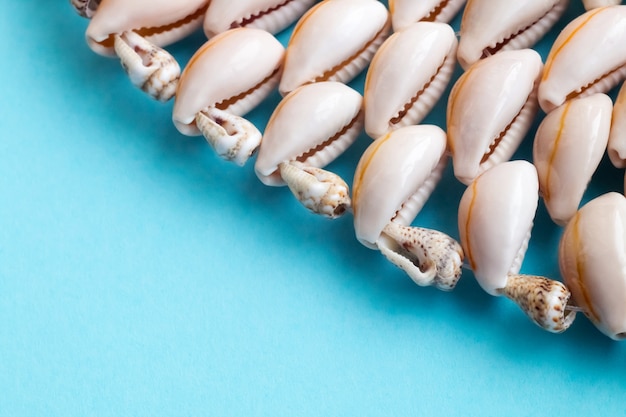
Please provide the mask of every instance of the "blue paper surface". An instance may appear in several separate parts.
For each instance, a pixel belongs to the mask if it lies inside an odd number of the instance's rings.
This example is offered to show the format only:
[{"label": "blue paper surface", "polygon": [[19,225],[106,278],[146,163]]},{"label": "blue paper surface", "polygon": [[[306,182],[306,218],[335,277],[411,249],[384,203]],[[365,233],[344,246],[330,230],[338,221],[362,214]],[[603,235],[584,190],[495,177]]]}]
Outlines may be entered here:
[{"label": "blue paper surface", "polygon": [[[417,286],[376,252],[363,247],[355,240],[350,214],[334,222],[314,217],[297,204],[286,188],[266,188],[255,178],[252,162],[241,168],[220,160],[202,139],[180,136],[171,122],[171,105],[153,102],[132,87],[117,62],[92,54],[83,40],[87,22],[76,15],[67,2],[3,2],[0,6],[2,97],[0,123],[0,416],[157,416],[484,415],[626,415],[626,344],[613,342],[597,331],[581,314],[568,332],[557,336],[538,329],[510,301],[485,295],[468,271],[451,294]],[[553,224],[540,204],[529,250],[522,271],[559,278],[556,250],[561,229]],[[464,187],[453,178],[451,168],[415,222],[458,236],[455,212]],[[608,190],[622,191],[623,175],[605,159],[585,197],[585,201]],[[370,141],[364,134],[352,148],[328,167],[350,181],[359,157]],[[168,48],[183,63],[205,40],[201,33]],[[573,0],[567,14],[537,48],[544,57],[560,28],[584,9]],[[249,116],[262,129],[280,97],[275,93]],[[445,104],[443,100],[425,122],[445,126]],[[530,158],[534,128],[514,158]],[[364,75],[350,84],[361,90]],[[279,34],[280,41],[287,42],[289,32]]]}]

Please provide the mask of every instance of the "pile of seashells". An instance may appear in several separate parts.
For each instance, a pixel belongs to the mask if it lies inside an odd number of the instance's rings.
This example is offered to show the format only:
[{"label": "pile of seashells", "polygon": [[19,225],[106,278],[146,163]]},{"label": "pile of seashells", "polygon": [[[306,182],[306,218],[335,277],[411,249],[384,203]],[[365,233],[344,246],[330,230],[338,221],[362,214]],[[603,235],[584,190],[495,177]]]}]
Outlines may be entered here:
[{"label": "pile of seashells", "polygon": [[[593,54],[594,50],[618,51],[626,45],[626,7],[609,0],[583,0],[587,12],[568,24],[555,41],[545,63],[531,47],[559,20],[570,0],[389,0],[389,7],[376,0],[256,0],[153,0],[149,8],[138,0],[70,0],[80,15],[91,19],[86,32],[88,46],[101,55],[118,56],[132,83],[161,102],[174,98],[173,123],[183,135],[203,135],[219,156],[242,165],[256,152],[255,171],[262,183],[272,186],[287,185],[299,201],[310,211],[332,218],[352,210],[357,240],[381,253],[419,285],[433,285],[446,291],[455,287],[464,266],[471,268],[481,287],[490,295],[509,297],[539,326],[554,333],[567,330],[580,310],[606,335],[617,340],[626,338],[626,197],[614,192],[597,197],[579,209],[583,194],[606,149],[615,167],[626,168],[626,86],[620,91],[614,106],[606,93],[626,78],[626,53]],[[540,194],[553,221],[565,227],[559,247],[559,262],[564,283],[542,277],[519,275]],[[410,226],[440,179],[449,157],[453,160],[454,175],[467,186],[457,211],[460,243],[438,231]],[[373,140],[358,162],[351,193],[344,179],[323,168],[351,145],[363,129]],[[177,61],[161,47],[187,36],[202,26],[209,40],[192,57],[182,72]],[[447,133],[437,126],[420,124],[447,88],[457,63],[465,70],[452,87],[447,106]],[[243,117],[277,87],[282,97],[263,133]],[[532,161],[509,161],[532,124],[540,107],[546,114],[535,135]],[[363,96],[346,84],[368,66]],[[298,20],[286,49],[273,35]],[[459,39],[447,23],[463,9]]]}]

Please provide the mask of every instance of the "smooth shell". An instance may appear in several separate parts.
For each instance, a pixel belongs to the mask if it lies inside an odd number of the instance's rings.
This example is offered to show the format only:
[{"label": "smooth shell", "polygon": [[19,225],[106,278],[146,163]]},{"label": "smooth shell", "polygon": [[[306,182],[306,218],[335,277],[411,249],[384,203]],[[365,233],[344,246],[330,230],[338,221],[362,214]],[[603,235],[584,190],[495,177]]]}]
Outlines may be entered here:
[{"label": "smooth shell", "polygon": [[110,56],[114,55],[113,35],[122,33],[126,31],[134,31],[156,45],[163,46],[184,38],[201,26],[208,0],[185,0],[181,1],[161,0],[152,0],[148,3],[140,1],[116,0],[102,0],[86,31],[87,42],[92,50],[97,53]]},{"label": "smooth shell", "polygon": [[525,0],[505,1],[483,0],[468,0],[463,16],[460,31],[460,39],[458,51],[458,60],[461,66],[466,69],[473,63],[483,58],[504,50],[530,48],[554,25],[567,7],[569,0]]},{"label": "smooth shell", "polygon": [[591,10],[596,8],[615,5],[619,5],[621,2],[621,0],[582,0],[585,9],[587,10]]},{"label": "smooth shell", "polygon": [[549,113],[541,123],[536,133],[533,150],[533,160],[538,172],[540,189],[548,211],[553,220],[560,225],[564,225],[575,215],[588,183],[600,162],[606,148],[611,122],[612,100],[604,94],[596,94],[585,98],[571,100]]},{"label": "smooth shell", "polygon": [[461,182],[468,184],[479,174],[490,167],[509,159],[518,147],[532,123],[537,109],[535,92],[538,79],[541,75],[542,65],[541,58],[537,52],[527,49],[521,50],[505,51],[475,63],[458,79],[451,92],[448,103],[447,113],[448,145],[452,155],[455,175]]},{"label": "smooth shell", "polygon": [[576,18],[565,27],[554,42],[545,63],[545,67],[538,92],[539,104],[546,113],[573,97],[588,95],[598,92],[607,92],[623,79],[626,74],[626,49],[626,6],[612,6],[592,10]]},{"label": "smooth shell", "polygon": [[560,242],[559,251],[559,265],[565,282],[571,291],[575,304],[582,308],[588,318],[606,335],[616,340],[626,339],[626,200],[623,195],[612,192],[596,198],[581,208],[565,229]]},{"label": "smooth shell", "polygon": [[615,101],[613,109],[612,121],[607,151],[613,165],[618,168],[626,168],[626,84],[623,84],[619,91],[618,95]]},{"label": "smooth shell", "polygon": [[246,28],[239,28],[222,33],[205,43],[190,60],[182,74],[178,86],[173,113],[173,121],[179,131],[187,135],[200,135],[194,121],[196,114],[207,106],[214,106],[237,115],[243,115],[256,106],[277,84],[284,52],[283,46],[269,33],[258,29]]},{"label": "smooth shell", "polygon": [[445,23],[419,22],[391,36],[383,43],[375,55],[370,65],[364,86],[365,129],[370,137],[376,138],[391,130],[406,125],[419,123],[433,107],[447,86],[455,66],[455,56],[457,41],[453,29]]},{"label": "smooth shell", "polygon": [[204,19],[203,29],[208,38],[227,30],[239,27],[251,27],[265,30],[271,33],[276,33],[287,27],[313,5],[316,0],[250,0],[244,1],[222,0],[211,0]]},{"label": "smooth shell", "polygon": [[354,224],[356,236],[361,243],[370,248],[376,248],[376,243],[384,227],[394,219],[404,204],[420,193],[419,201],[414,201],[411,216],[401,216],[395,220],[407,226],[417,214],[434,188],[434,183],[424,187],[445,156],[446,136],[443,130],[433,125],[406,126],[391,132],[376,140],[366,149],[357,166],[353,183],[353,196]]},{"label": "smooth shell", "polygon": [[284,183],[277,170],[280,163],[298,159],[302,163],[318,167],[323,167],[343,152],[356,138],[362,126],[362,118],[361,114],[362,98],[360,94],[346,85],[336,82],[324,82],[303,86],[293,91],[282,100],[276,108],[267,124],[255,166],[256,173],[260,180],[267,185],[283,185]]},{"label": "smooth shell", "polygon": [[293,31],[287,47],[284,72],[278,90],[284,95],[301,85],[319,81],[335,81],[348,82],[365,67],[380,44],[386,38],[390,25],[387,9],[378,0],[332,0],[319,3],[308,11],[299,21]]},{"label": "smooth shell", "polygon": [[389,8],[392,18],[392,25],[395,32],[401,31],[417,21],[434,21],[447,23],[452,20],[465,3],[466,0],[389,0]]},{"label": "smooth shell", "polygon": [[538,202],[538,183],[536,170],[533,165],[525,161],[509,161],[496,166],[486,171],[474,180],[465,191],[460,202],[458,214],[458,223],[461,243],[468,263],[481,287],[489,294],[496,295],[506,286],[508,275],[518,273],[527,246]]}]

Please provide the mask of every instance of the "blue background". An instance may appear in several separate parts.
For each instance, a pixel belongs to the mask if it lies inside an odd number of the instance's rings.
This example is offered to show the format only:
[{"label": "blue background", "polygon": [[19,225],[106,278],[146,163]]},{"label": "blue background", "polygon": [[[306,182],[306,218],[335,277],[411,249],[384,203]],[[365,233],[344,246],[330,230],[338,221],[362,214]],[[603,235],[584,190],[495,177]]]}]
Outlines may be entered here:
[{"label": "blue background", "polygon": [[[453,293],[418,287],[379,254],[360,245],[354,237],[350,215],[333,222],[316,218],[297,205],[286,188],[266,188],[256,179],[251,163],[242,168],[220,161],[202,139],[182,137],[171,123],[171,106],[150,101],[130,85],[117,62],[92,54],[83,40],[87,22],[76,15],[67,2],[3,1],[0,5],[2,95],[0,125],[0,416],[87,416],[258,415],[548,415],[626,415],[626,345],[606,339],[581,315],[570,330],[560,336],[542,332],[509,301],[484,294],[468,271]],[[540,206],[523,271],[559,278],[556,248],[561,231]],[[447,169],[444,180],[415,222],[443,230],[457,237],[456,210],[463,188]],[[622,191],[623,174],[604,160],[585,199],[609,190]],[[329,167],[351,181],[352,173],[369,140],[364,134],[350,150]],[[199,34],[168,48],[183,64],[205,39]],[[567,14],[537,49],[545,56],[558,30],[583,10],[578,1],[573,0]],[[262,128],[280,97],[275,93],[249,116]],[[445,99],[425,122],[444,125]],[[514,158],[530,158],[533,130]],[[360,89],[363,75],[351,84]]]}]

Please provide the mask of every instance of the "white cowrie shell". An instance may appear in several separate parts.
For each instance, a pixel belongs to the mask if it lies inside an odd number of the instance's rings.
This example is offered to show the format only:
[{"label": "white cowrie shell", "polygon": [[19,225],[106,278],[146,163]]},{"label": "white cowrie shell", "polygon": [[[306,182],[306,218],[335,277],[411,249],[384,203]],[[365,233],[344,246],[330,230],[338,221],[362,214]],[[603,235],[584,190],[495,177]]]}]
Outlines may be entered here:
[{"label": "white cowrie shell", "polygon": [[505,51],[476,62],[459,78],[450,93],[447,110],[448,146],[452,155],[455,176],[464,184],[468,184],[478,175],[491,167],[509,159],[518,147],[531,125],[537,110],[536,88],[542,69],[542,62],[538,53],[529,49]]},{"label": "white cowrie shell", "polygon": [[321,81],[338,81],[346,83],[355,77],[365,67],[388,34],[390,26],[387,9],[377,0],[332,0],[321,2],[309,10],[299,21],[293,31],[286,50],[284,71],[279,87],[280,94],[284,95],[301,85]]},{"label": "white cowrie shell", "polygon": [[626,84],[623,84],[619,91],[613,107],[612,120],[607,150],[608,155],[613,165],[617,168],[626,168]]},{"label": "white cowrie shell", "polygon": [[221,0],[211,0],[204,19],[203,29],[208,38],[227,30],[239,27],[250,27],[265,30],[271,33],[278,33],[292,23],[314,4],[315,0],[253,0],[243,1]]},{"label": "white cowrie shell", "polygon": [[446,23],[452,20],[465,3],[466,0],[389,0],[389,8],[392,20],[393,31],[398,32],[419,21],[433,21]]},{"label": "white cowrie shell", "polygon": [[258,29],[240,28],[225,32],[209,40],[192,57],[184,70],[179,82],[173,113],[173,121],[179,131],[186,135],[199,135],[200,131],[195,124],[196,113],[207,107],[215,107],[236,115],[243,115],[256,106],[276,86],[284,53],[284,47],[269,33]]},{"label": "white cowrie shell", "polygon": [[114,35],[129,31],[134,31],[152,43],[162,46],[172,43],[187,36],[201,26],[208,0],[186,0],[182,1],[158,0],[151,0],[149,4],[139,1],[117,0],[102,0],[86,31],[87,42],[91,49],[98,54],[110,56],[114,55]]},{"label": "white cowrie shell", "polygon": [[70,0],[71,5],[73,6],[77,13],[83,17],[90,19],[94,16],[96,12],[100,2],[100,0]]},{"label": "white cowrie shell", "polygon": [[571,290],[574,301],[599,330],[614,340],[626,339],[626,200],[623,195],[612,192],[596,198],[584,205],[567,225],[562,236],[559,247],[559,266],[565,282]]},{"label": "white cowrie shell", "polygon": [[255,171],[259,179],[266,185],[277,186],[285,184],[279,168],[280,163],[295,161],[305,165],[321,168],[331,162],[353,143],[362,129],[362,98],[360,94],[346,85],[336,82],[321,82],[300,87],[289,94],[278,104],[267,124],[255,165]]},{"label": "white cowrie shell", "polygon": [[573,97],[582,97],[599,92],[607,92],[626,77],[626,54],[622,48],[626,43],[626,6],[613,6],[590,10],[568,24],[557,37],[548,55],[538,92],[539,104],[546,113]]},{"label": "white cowrie shell", "polygon": [[132,83],[153,98],[165,102],[174,96],[181,71],[178,63],[169,53],[149,42],[144,38],[131,31],[115,36],[115,51]]},{"label": "white cowrie shell", "polygon": [[597,8],[602,7],[615,5],[619,5],[621,2],[621,0],[582,0],[584,7],[587,11]]},{"label": "white cowrie shell", "polygon": [[600,162],[607,144],[611,122],[612,100],[604,94],[596,94],[585,98],[570,100],[547,115],[541,123],[536,134],[533,149],[533,162],[538,172],[540,190],[551,218],[559,225],[564,225],[575,215],[588,183]]},{"label": "white cowrie shell", "polygon": [[457,41],[453,29],[445,23],[418,22],[391,36],[381,45],[371,62],[366,78],[364,90],[365,130],[370,137],[375,138],[383,135],[389,131],[406,125],[417,124],[424,118],[436,103],[447,86],[455,66],[455,56]]},{"label": "white cowrie shell", "polygon": [[434,285],[442,289],[452,289],[460,276],[463,255],[460,246],[446,234],[432,230],[405,227],[411,223],[426,201],[440,179],[447,160],[445,153],[445,132],[435,125],[404,126],[376,140],[366,149],[357,166],[353,183],[353,204],[355,233],[358,240],[367,247],[380,250],[390,261],[401,268],[419,285]]},{"label": "white cowrie shell", "polygon": [[545,35],[564,12],[570,0],[527,0],[505,1],[481,0],[469,0],[464,10],[460,31],[460,39],[457,58],[460,64],[465,70],[473,63],[483,58],[505,50],[530,48]]},{"label": "white cowrie shell", "polygon": [[575,316],[574,312],[565,313],[570,294],[566,287],[561,283],[541,277],[518,275],[528,244],[538,200],[538,183],[536,170],[533,165],[525,161],[509,161],[496,166],[484,172],[473,181],[463,194],[459,205],[458,220],[461,245],[476,279],[482,288],[488,293],[495,296],[504,295],[518,304],[531,320],[544,329],[554,332],[562,332],[570,326]]}]

